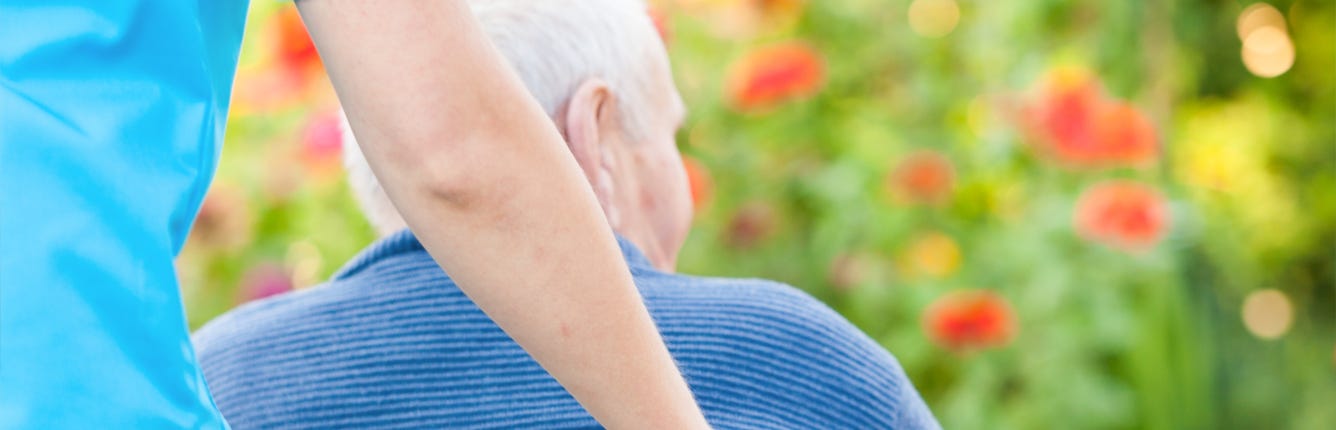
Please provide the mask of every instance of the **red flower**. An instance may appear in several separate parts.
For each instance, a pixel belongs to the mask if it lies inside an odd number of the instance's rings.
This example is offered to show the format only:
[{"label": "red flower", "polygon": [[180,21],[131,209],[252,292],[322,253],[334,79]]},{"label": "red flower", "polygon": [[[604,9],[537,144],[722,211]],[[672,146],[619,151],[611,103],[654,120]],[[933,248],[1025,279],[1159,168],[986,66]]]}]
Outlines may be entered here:
[{"label": "red flower", "polygon": [[275,41],[275,51],[279,64],[290,73],[302,76],[322,66],[316,49],[309,36],[306,28],[295,6],[285,6],[276,13],[272,21]]},{"label": "red flower", "polygon": [[989,291],[983,290],[969,290],[949,293],[939,298],[927,308],[924,315],[923,324],[928,337],[939,346],[956,352],[984,349],[1002,346],[1011,341],[1017,333],[1017,325],[1013,310],[1005,299]]},{"label": "red flower", "polygon": [[1096,117],[1103,102],[1102,87],[1095,77],[1083,69],[1058,69],[1050,73],[1041,84],[1036,100],[1026,107],[1027,120],[1040,148],[1059,160],[1080,164],[1096,161],[1097,152],[1094,132]]},{"label": "red flower", "polygon": [[1140,251],[1150,248],[1160,240],[1166,231],[1169,215],[1166,201],[1158,191],[1146,185],[1135,182],[1119,180],[1095,185],[1083,193],[1076,205],[1074,220],[1075,227],[1080,235],[1090,240],[1128,251]]},{"label": "red flower", "polygon": [[1106,99],[1101,85],[1091,73],[1083,69],[1063,68],[1051,72],[1040,85],[1035,98],[1024,108],[1025,120],[1029,132],[1041,152],[1057,161],[1076,167],[1108,167],[1122,165],[1146,165],[1157,157],[1154,126],[1135,106],[1120,101]]},{"label": "red flower", "polygon": [[696,211],[701,211],[709,201],[712,196],[713,190],[713,180],[708,170],[697,160],[691,157],[683,156],[682,158],[687,176],[691,195],[693,206]]},{"label": "red flower", "polygon": [[272,264],[262,264],[253,268],[244,275],[240,292],[242,302],[256,300],[293,290],[291,279],[282,267]]},{"label": "red flower", "polygon": [[937,152],[925,150],[910,154],[901,160],[888,179],[890,188],[895,196],[910,203],[916,203],[939,204],[948,199],[954,183],[954,170],[949,159]]},{"label": "red flower", "polygon": [[761,48],[751,52],[730,67],[726,83],[727,100],[735,108],[742,111],[761,111],[787,101],[809,97],[815,94],[821,87],[825,78],[825,70],[823,57],[809,45],[799,42],[788,42]]},{"label": "red flower", "polygon": [[749,248],[754,246],[773,232],[776,226],[776,216],[772,207],[764,203],[754,202],[741,207],[730,221],[727,228],[725,242],[736,248]]}]

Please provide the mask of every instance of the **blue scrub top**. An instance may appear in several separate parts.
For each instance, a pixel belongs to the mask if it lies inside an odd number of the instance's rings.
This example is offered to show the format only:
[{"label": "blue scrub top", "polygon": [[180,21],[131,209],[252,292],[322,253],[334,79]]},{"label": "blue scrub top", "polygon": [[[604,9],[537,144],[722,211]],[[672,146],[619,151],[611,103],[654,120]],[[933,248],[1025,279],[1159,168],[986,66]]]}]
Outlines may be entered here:
[{"label": "blue scrub top", "polygon": [[204,384],[190,341],[173,265],[214,172],[247,9],[246,0],[3,0],[0,4],[0,429],[89,429],[226,428]]}]

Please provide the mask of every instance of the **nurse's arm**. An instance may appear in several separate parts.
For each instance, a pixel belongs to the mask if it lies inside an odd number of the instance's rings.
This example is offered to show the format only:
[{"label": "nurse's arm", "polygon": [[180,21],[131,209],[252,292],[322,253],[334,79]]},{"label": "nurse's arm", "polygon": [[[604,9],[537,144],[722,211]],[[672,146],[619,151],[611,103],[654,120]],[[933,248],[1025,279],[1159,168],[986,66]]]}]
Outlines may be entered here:
[{"label": "nurse's arm", "polygon": [[465,3],[459,0],[387,1],[300,0],[296,3],[326,66],[359,144],[380,183],[424,246],[467,295],[554,376],[601,424],[614,429],[643,428],[683,429],[708,427],[647,313],[594,196],[553,124],[485,37]]}]

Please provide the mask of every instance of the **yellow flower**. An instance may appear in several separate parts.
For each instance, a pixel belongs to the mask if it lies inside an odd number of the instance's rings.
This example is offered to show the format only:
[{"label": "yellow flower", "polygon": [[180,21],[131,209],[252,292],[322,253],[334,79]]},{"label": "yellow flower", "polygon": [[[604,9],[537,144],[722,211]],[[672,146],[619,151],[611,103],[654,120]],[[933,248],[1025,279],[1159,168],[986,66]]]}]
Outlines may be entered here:
[{"label": "yellow flower", "polygon": [[960,266],[962,259],[960,249],[954,240],[945,234],[938,232],[929,232],[917,236],[903,251],[899,260],[899,265],[902,271],[913,276],[925,276],[935,278],[942,278],[953,274]]},{"label": "yellow flower", "polygon": [[1186,111],[1175,141],[1173,162],[1177,179],[1188,186],[1189,196],[1211,213],[1230,217],[1229,225],[1242,231],[1253,249],[1260,251],[1288,245],[1299,232],[1301,214],[1295,193],[1285,178],[1268,166],[1269,154],[1284,138],[1289,113],[1255,96],[1246,96],[1235,101],[1208,104]]}]

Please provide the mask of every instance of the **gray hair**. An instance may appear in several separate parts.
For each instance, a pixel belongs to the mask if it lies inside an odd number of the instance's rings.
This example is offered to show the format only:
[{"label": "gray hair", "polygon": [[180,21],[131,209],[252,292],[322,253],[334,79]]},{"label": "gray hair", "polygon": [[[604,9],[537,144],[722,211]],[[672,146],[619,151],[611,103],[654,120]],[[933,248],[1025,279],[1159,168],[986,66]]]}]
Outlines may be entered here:
[{"label": "gray hair", "polygon": [[[617,98],[616,108],[625,128],[632,134],[641,131],[648,111],[646,57],[663,50],[642,0],[469,0],[469,5],[485,33],[549,116],[554,118],[585,79],[602,78]],[[384,235],[403,229],[406,225],[370,169],[345,120],[343,134],[343,151],[350,184],[367,217],[380,234]]]}]

